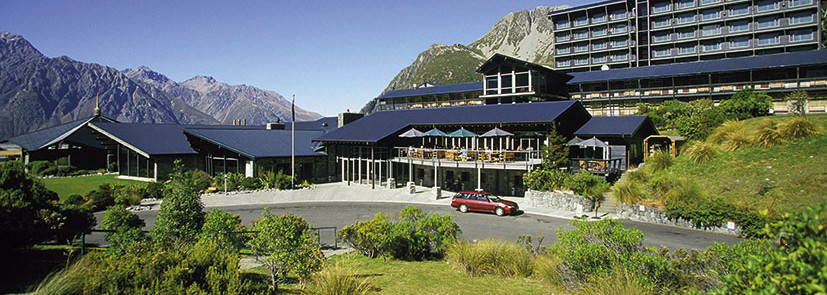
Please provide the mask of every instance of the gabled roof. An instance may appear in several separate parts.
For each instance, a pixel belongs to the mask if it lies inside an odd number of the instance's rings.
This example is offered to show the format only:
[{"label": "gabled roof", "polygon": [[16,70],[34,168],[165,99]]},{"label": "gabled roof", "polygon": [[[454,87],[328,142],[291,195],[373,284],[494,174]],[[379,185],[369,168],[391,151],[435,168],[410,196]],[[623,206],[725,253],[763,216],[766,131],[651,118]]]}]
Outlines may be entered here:
[{"label": "gabled roof", "polygon": [[412,126],[423,126],[453,124],[525,123],[537,123],[554,121],[560,115],[573,108],[583,108],[580,102],[571,100],[561,101],[510,104],[496,105],[464,106],[445,108],[413,109],[383,111],[374,113],[359,119],[333,131],[319,137],[315,141],[330,142],[376,142],[394,134],[408,129]]},{"label": "gabled roof", "polygon": [[648,116],[642,115],[638,115],[634,116],[594,116],[574,133],[577,137],[584,138],[594,136],[607,136],[628,137],[632,136],[647,125],[647,124],[652,126],[648,126],[654,128],[652,123]]},{"label": "gabled roof", "polygon": [[115,122],[115,120],[101,116],[94,116],[82,119],[59,125],[39,130],[7,139],[6,141],[19,145],[22,149],[30,151],[38,150],[59,142],[65,139],[82,127],[87,123],[94,121],[111,122]]},{"label": "gabled roof", "polygon": [[[251,159],[275,157],[287,157],[291,156],[291,130],[264,130],[212,129],[189,128],[184,130],[184,133],[201,139],[240,154]],[[297,130],[295,132],[295,156],[319,156],[325,153],[313,152],[321,143],[311,141],[326,132],[318,130]]]},{"label": "gabled roof", "polygon": [[393,90],[386,91],[377,97],[377,99],[384,99],[400,97],[407,97],[439,94],[458,93],[464,92],[483,91],[483,85],[481,81],[475,82],[444,85],[439,85],[427,87]]},{"label": "gabled roof", "polygon": [[569,74],[575,77],[567,83],[572,84],[641,78],[684,76],[700,74],[723,72],[730,72],[754,69],[767,69],[783,67],[827,64],[827,50],[814,50],[810,51],[795,52],[734,58],[693,62],[615,69],[600,71],[576,72]]},{"label": "gabled roof", "polygon": [[500,64],[512,64],[528,68],[532,70],[544,73],[548,75],[554,76],[563,82],[571,80],[573,76],[560,72],[556,71],[547,66],[533,63],[497,53],[490,58],[475,71],[479,73],[484,73],[496,66]]},{"label": "gabled roof", "polygon": [[88,125],[96,131],[101,133],[113,140],[139,153],[145,157],[160,155],[195,154],[182,130],[188,128],[207,128],[211,129],[220,128],[249,129],[264,129],[264,126],[237,126],[215,125],[198,125],[164,124],[126,123],[92,123]]}]

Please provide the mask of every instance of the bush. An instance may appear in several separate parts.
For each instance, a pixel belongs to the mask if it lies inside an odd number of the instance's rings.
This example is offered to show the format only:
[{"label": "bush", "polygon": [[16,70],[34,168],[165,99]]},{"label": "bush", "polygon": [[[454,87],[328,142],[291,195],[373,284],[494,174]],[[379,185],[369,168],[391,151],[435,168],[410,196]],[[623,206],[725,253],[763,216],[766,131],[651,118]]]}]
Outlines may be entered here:
[{"label": "bush", "polygon": [[337,234],[339,240],[348,244],[361,254],[370,258],[385,257],[390,256],[390,248],[391,238],[390,233],[391,223],[388,219],[386,214],[381,213],[377,213],[372,220],[361,222],[357,222],[352,225],[345,225]]},{"label": "bush", "polygon": [[145,185],[139,188],[138,193],[141,199],[162,199],[164,195],[168,193],[168,189],[163,183],[159,182],[150,182]]},{"label": "bush", "polygon": [[803,117],[797,117],[785,121],[779,124],[778,129],[781,138],[786,140],[793,141],[805,138],[813,138],[823,133],[815,124]]},{"label": "bush", "polygon": [[239,184],[239,188],[243,190],[257,190],[261,188],[261,184],[258,178],[249,177],[245,177],[240,179]]},{"label": "bush", "polygon": [[291,178],[289,175],[285,175],[280,169],[277,173],[270,171],[259,171],[259,182],[261,183],[261,187],[265,189],[288,189],[291,184]]},{"label": "bush", "polygon": [[524,182],[530,189],[540,191],[550,191],[554,190],[567,189],[566,184],[567,180],[572,177],[567,172],[557,169],[551,169],[539,168],[524,174]]},{"label": "bush", "polygon": [[313,227],[302,218],[288,213],[280,216],[271,215],[269,210],[264,210],[261,218],[252,223],[251,230],[258,231],[248,243],[255,255],[265,257],[262,258],[265,268],[270,272],[271,286],[278,292],[278,285],[286,280],[288,273],[295,273],[302,280],[307,279],[311,273],[321,269],[324,257],[322,253]]},{"label": "bush", "polygon": [[168,191],[161,206],[151,232],[151,236],[155,242],[164,245],[169,245],[177,243],[186,243],[194,241],[203,226],[205,213],[203,211],[203,205],[200,200],[200,193],[195,187],[192,179],[185,171],[181,160],[175,160]]},{"label": "bush", "polygon": [[346,268],[337,263],[334,265],[328,265],[322,271],[312,274],[308,282],[304,287],[302,294],[327,295],[360,295],[367,294],[371,290],[371,286],[365,278],[361,279],[355,275],[353,270]]},{"label": "bush", "polygon": [[191,172],[191,176],[194,187],[197,191],[202,192],[206,191],[208,187],[210,187],[213,183],[213,179],[205,172],[200,170],[196,170]]},{"label": "bush", "polygon": [[115,185],[109,184],[101,184],[97,190],[93,190],[88,192],[84,198],[91,201],[90,208],[94,211],[100,211],[105,209],[110,206],[115,204]]},{"label": "bush", "polygon": [[226,211],[218,209],[212,209],[207,212],[204,223],[199,236],[199,240],[208,240],[214,242],[220,249],[233,252],[237,252],[243,247],[247,240],[246,236],[240,232],[246,229],[241,223],[241,219],[239,215],[232,214]]},{"label": "bush", "polygon": [[113,255],[121,255],[126,252],[126,249],[134,243],[145,240],[145,235],[141,230],[145,223],[137,215],[126,210],[124,205],[116,205],[108,208],[104,214],[101,224],[102,229],[107,230],[113,230],[114,232],[107,233],[105,238],[110,244],[106,251]]},{"label": "bush", "polygon": [[597,208],[599,202],[605,198],[604,194],[609,188],[609,183],[604,179],[598,176],[592,174],[586,171],[581,171],[567,181],[567,185],[574,193],[582,196],[590,200],[594,203],[595,208]]},{"label": "bush", "polygon": [[562,260],[554,256],[549,253],[545,253],[540,255],[535,256],[534,263],[534,267],[533,276],[545,280],[550,283],[556,285],[563,285],[563,278],[560,276],[559,269],[562,263]]},{"label": "bush", "polygon": [[649,156],[645,162],[644,169],[652,172],[656,172],[666,170],[674,164],[674,159],[670,153],[664,151],[658,150],[653,155]]},{"label": "bush", "polygon": [[[45,176],[44,171],[51,168],[56,170],[56,165],[53,163],[49,161],[32,161],[26,165],[26,170],[27,168],[28,172],[34,175],[41,176]],[[54,174],[53,172],[52,175]]]},{"label": "bush", "polygon": [[730,135],[736,132],[743,131],[745,127],[742,121],[732,120],[727,120],[722,124],[714,129],[711,134],[706,140],[707,141],[716,144],[723,144],[727,139]]},{"label": "bush", "polygon": [[54,174],[54,175],[59,176],[72,176],[76,169],[74,166],[58,166]]},{"label": "bush", "polygon": [[644,236],[639,230],[623,228],[622,222],[610,219],[593,222],[574,220],[570,222],[575,228],[570,230],[564,229],[558,229],[558,243],[551,248],[552,253],[563,261],[561,269],[567,281],[567,285],[574,286],[586,281],[591,277],[609,275],[614,266],[627,262],[633,253],[643,250],[642,241]]},{"label": "bush", "polygon": [[140,204],[142,198],[141,193],[141,187],[145,185],[136,185],[121,185],[113,186],[115,198],[114,199],[114,204],[124,205],[128,206]]},{"label": "bush", "polygon": [[772,98],[762,91],[756,91],[750,88],[745,88],[737,92],[729,99],[722,100],[719,106],[726,117],[730,119],[743,120],[756,117],[769,115],[769,112],[772,107]]},{"label": "bush", "polygon": [[753,141],[750,134],[746,129],[742,128],[742,129],[733,130],[724,140],[721,145],[722,149],[729,151],[733,151],[743,147],[749,146]]},{"label": "bush", "polygon": [[618,201],[629,204],[638,204],[641,200],[646,199],[649,195],[645,185],[640,182],[640,181],[630,178],[624,174],[621,178],[611,189],[612,194]]},{"label": "bush", "polygon": [[754,143],[761,147],[767,148],[775,146],[784,143],[784,138],[776,128],[775,124],[766,124],[755,131],[755,136]]},{"label": "bush", "polygon": [[82,205],[87,201],[83,196],[76,194],[72,194],[65,198],[63,201],[64,204],[78,205]]},{"label": "bush", "polygon": [[617,268],[607,276],[593,278],[579,290],[582,294],[601,295],[614,295],[618,294],[633,295],[642,295],[653,294],[652,288],[642,281],[634,274],[622,268]]},{"label": "bush", "polygon": [[680,198],[691,198],[688,196],[694,196],[697,187],[686,186],[678,189],[670,197],[671,201],[666,203],[667,215],[670,219],[676,219],[681,218],[690,221],[695,227],[705,229],[722,226],[726,221],[731,221],[742,227],[741,235],[748,237],[759,237],[764,235],[762,230],[769,218],[755,212],[750,211],[725,202],[719,198],[684,201]]},{"label": "bush", "polygon": [[682,152],[682,155],[689,158],[693,163],[698,164],[703,164],[708,162],[716,156],[719,152],[718,147],[714,144],[707,141],[694,141],[691,145]]},{"label": "bush", "polygon": [[474,276],[479,276],[485,274],[490,274],[511,277],[528,277],[533,273],[534,263],[534,258],[532,253],[525,248],[514,243],[495,239],[486,239],[473,243],[462,240],[457,241],[451,244],[446,254],[447,260],[464,272]]}]

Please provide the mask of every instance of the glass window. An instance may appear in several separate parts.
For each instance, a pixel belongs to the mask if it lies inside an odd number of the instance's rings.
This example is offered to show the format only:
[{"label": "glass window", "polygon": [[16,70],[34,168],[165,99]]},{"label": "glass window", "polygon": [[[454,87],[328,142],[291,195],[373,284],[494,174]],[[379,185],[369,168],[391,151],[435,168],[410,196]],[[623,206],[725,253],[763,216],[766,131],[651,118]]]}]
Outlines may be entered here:
[{"label": "glass window", "polygon": [[598,29],[594,29],[592,32],[592,36],[598,37],[596,36],[602,36],[607,34],[607,29],[605,28],[600,28]]},{"label": "glass window", "polygon": [[684,13],[677,16],[676,17],[676,22],[679,24],[691,23],[695,22],[695,19],[696,15],[693,11],[689,13]]},{"label": "glass window", "polygon": [[707,25],[709,26],[704,26],[702,30],[702,36],[709,36],[716,35],[720,34],[720,27],[717,25]]},{"label": "glass window", "polygon": [[721,49],[721,44],[717,42],[713,43],[705,43],[702,45],[704,53],[705,52],[717,51]]},{"label": "glass window", "polygon": [[775,17],[767,17],[763,18],[757,19],[757,29],[762,29],[776,27],[779,25],[779,19]]},{"label": "glass window", "polygon": [[678,34],[678,39],[681,39],[694,38],[696,34],[696,32],[693,28],[692,30],[687,30],[679,31]]},{"label": "glass window", "polygon": [[813,0],[791,0],[790,2],[790,6],[793,7],[808,5],[812,4],[813,2]]},{"label": "glass window", "polygon": [[575,59],[574,62],[575,65],[584,65],[588,64],[588,59],[585,57],[582,57]]},{"label": "glass window", "polygon": [[812,22],[814,20],[814,16],[812,12],[800,12],[802,13],[797,13],[793,14],[789,17],[789,21],[790,25],[793,25]]},{"label": "glass window", "polygon": [[720,0],[701,0],[701,5],[707,5],[712,4],[719,3],[722,1]]},{"label": "glass window", "polygon": [[562,46],[557,48],[557,54],[566,54],[570,53],[571,49],[569,46]]},{"label": "glass window", "polygon": [[694,45],[683,45],[678,47],[678,53],[681,54],[688,54],[695,53],[696,51],[696,46]]},{"label": "glass window", "polygon": [[573,20],[573,25],[576,26],[583,26],[588,24],[588,20],[585,15],[580,17],[578,17]]},{"label": "glass window", "polygon": [[695,1],[693,0],[680,0],[675,3],[676,7],[676,9],[681,9],[694,7],[695,5]]},{"label": "glass window", "polygon": [[776,34],[761,34],[763,35],[758,35],[758,42],[757,42],[759,46],[772,45],[780,43],[779,36]]},{"label": "glass window", "polygon": [[611,46],[614,47],[623,47],[628,46],[628,40],[626,39],[617,39],[611,41]]},{"label": "glass window", "polygon": [[603,63],[607,62],[608,58],[607,55],[603,54],[604,55],[597,55],[592,57],[592,63],[594,64]]},{"label": "glass window", "polygon": [[612,57],[612,61],[624,61],[628,59],[628,54],[626,53],[614,53],[616,54],[612,54],[611,59]]},{"label": "glass window", "polygon": [[737,5],[734,5],[729,7],[729,15],[732,16],[737,16],[749,14],[749,4],[741,4]]},{"label": "glass window", "polygon": [[622,19],[626,17],[626,11],[620,10],[619,10],[611,13],[611,19],[613,20]]},{"label": "glass window", "polygon": [[574,46],[574,52],[583,52],[588,50],[588,44],[586,43],[579,43]]},{"label": "glass window", "polygon": [[597,43],[593,43],[592,46],[593,50],[599,50],[606,49],[607,47],[607,43],[605,42],[599,42]]},{"label": "glass window", "polygon": [[702,11],[701,18],[702,21],[716,19],[720,18],[721,14],[721,10],[716,8],[717,9],[711,9]]},{"label": "glass window", "polygon": [[731,49],[738,48],[745,48],[750,46],[750,41],[749,37],[739,37],[737,38],[731,38],[729,42],[730,42],[729,46]]},{"label": "glass window", "polygon": [[670,55],[670,49],[672,48],[665,48],[661,49],[656,49],[652,51],[654,57],[662,57]]},{"label": "glass window", "polygon": [[671,34],[669,33],[662,33],[660,34],[653,34],[652,38],[652,42],[660,42],[669,41],[671,36]]},{"label": "glass window", "polygon": [[739,21],[730,23],[730,26],[729,31],[733,33],[735,32],[739,32],[748,31],[749,29],[749,21],[747,20],[742,20],[744,21]]},{"label": "glass window", "polygon": [[661,18],[659,19],[655,19],[652,26],[655,28],[669,26],[670,24],[670,18]]},{"label": "glass window", "polygon": [[761,1],[757,2],[757,9],[756,7],[757,12],[763,12],[773,10],[775,10],[779,8],[779,3],[774,0],[764,0],[766,1]]},{"label": "glass window", "polygon": [[556,33],[555,38],[557,42],[562,42],[570,40],[571,36],[570,34],[561,34],[557,35]]},{"label": "glass window", "polygon": [[796,42],[809,41],[814,39],[814,35],[812,30],[797,30],[795,31],[791,31],[790,34],[790,42]]},{"label": "glass window", "polygon": [[587,30],[583,29],[585,30],[578,30],[574,32],[574,39],[583,39],[588,38],[588,30]]},{"label": "glass window", "polygon": [[557,67],[568,67],[570,65],[570,61],[568,60],[557,60],[556,63]]},{"label": "glass window", "polygon": [[562,29],[569,28],[570,25],[568,20],[566,19],[561,19],[563,20],[559,20],[555,23],[555,27],[558,29]]},{"label": "glass window", "polygon": [[623,23],[619,24],[612,25],[611,30],[611,31],[613,34],[622,33],[626,33],[628,30],[628,26],[625,24],[621,24]]},{"label": "glass window", "polygon": [[652,13],[658,13],[663,12],[670,11],[671,6],[669,2],[658,2],[660,3],[656,3],[652,4]]},{"label": "glass window", "polygon": [[591,16],[592,20],[592,24],[597,23],[605,22],[607,19],[607,18],[605,13],[599,13]]}]

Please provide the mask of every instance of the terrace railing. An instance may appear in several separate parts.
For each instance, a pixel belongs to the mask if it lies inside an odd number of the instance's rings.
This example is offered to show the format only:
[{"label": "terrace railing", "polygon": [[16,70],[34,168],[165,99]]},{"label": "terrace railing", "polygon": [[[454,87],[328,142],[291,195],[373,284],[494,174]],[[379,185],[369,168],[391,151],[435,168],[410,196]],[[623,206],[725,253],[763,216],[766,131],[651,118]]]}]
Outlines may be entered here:
[{"label": "terrace railing", "polygon": [[569,160],[569,169],[574,172],[587,171],[594,174],[601,174],[605,175],[617,173],[621,171],[621,158],[611,159],[604,159],[582,158],[574,158]]},{"label": "terrace railing", "polygon": [[448,149],[414,148],[416,147],[396,147],[398,157],[403,158],[407,158],[446,161],[463,162],[471,162],[478,161],[486,163],[507,163],[530,162],[533,160],[541,159],[540,151],[494,150],[470,150]]}]

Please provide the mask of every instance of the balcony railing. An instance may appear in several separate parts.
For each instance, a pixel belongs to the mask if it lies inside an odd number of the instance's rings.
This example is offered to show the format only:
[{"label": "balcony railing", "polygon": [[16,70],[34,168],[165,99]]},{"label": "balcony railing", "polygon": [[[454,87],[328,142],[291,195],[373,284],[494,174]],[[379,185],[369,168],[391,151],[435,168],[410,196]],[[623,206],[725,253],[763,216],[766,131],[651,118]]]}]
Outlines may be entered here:
[{"label": "balcony railing", "polygon": [[406,158],[460,162],[473,162],[478,161],[486,163],[507,163],[530,162],[541,159],[540,151],[535,150],[527,151],[505,150],[479,150],[457,149],[439,149],[425,148],[403,147],[396,147],[398,157],[402,158]]},{"label": "balcony railing", "polygon": [[621,159],[618,158],[614,159],[603,159],[581,158],[574,158],[569,161],[569,169],[574,172],[586,171],[595,174],[610,174],[619,173],[621,170]]}]

